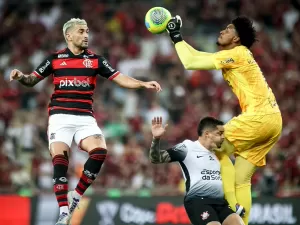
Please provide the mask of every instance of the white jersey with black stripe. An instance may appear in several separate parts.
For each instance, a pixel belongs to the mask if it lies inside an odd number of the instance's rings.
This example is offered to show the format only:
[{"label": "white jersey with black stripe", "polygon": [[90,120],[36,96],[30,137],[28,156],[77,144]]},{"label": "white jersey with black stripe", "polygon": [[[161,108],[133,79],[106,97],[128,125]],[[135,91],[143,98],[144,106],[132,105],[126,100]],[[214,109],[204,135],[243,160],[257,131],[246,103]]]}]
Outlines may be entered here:
[{"label": "white jersey with black stripe", "polygon": [[171,158],[172,162],[176,161],[180,164],[186,183],[186,196],[187,198],[196,196],[199,197],[220,198],[224,198],[224,194],[221,175],[220,170],[221,166],[219,161],[215,154],[204,147],[201,144],[198,140],[196,141],[186,140],[167,150]]}]

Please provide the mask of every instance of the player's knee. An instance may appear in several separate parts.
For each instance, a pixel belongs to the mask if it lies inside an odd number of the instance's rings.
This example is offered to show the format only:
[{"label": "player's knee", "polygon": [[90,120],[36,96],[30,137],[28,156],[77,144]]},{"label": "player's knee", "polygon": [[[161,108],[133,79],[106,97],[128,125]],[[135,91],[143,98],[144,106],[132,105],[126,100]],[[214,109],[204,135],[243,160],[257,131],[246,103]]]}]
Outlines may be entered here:
[{"label": "player's knee", "polygon": [[236,214],[237,213],[233,213],[231,214],[223,221],[222,225],[244,225],[244,223],[241,217]]},{"label": "player's knee", "polygon": [[50,144],[50,153],[53,159],[56,155],[64,155],[68,156],[69,151],[69,147],[66,143],[62,142],[54,142]]},{"label": "player's knee", "polygon": [[236,173],[235,176],[235,180],[236,186],[252,185],[251,184],[251,179],[256,169],[256,166],[249,162],[245,159],[241,157],[237,157],[236,160],[235,165],[235,169]]},{"label": "player's knee", "polygon": [[221,223],[217,221],[213,221],[206,224],[207,225],[221,225]]},{"label": "player's knee", "polygon": [[246,174],[242,174],[242,171],[239,171],[239,172],[235,174],[235,183],[237,187],[238,187],[246,185],[251,185],[251,176],[247,176]]},{"label": "player's knee", "polygon": [[240,186],[247,185],[251,185],[251,180],[252,174],[247,173],[242,169],[244,168],[242,168],[238,170],[235,168],[236,169],[235,178],[235,184],[237,187]]},{"label": "player's knee", "polygon": [[80,148],[90,153],[91,152],[95,150],[93,149],[100,148],[106,149],[107,148],[104,136],[100,134],[96,134],[91,136],[90,136],[81,140],[80,143]]},{"label": "player's knee", "polygon": [[225,138],[224,142],[222,144],[221,148],[221,152],[226,153],[224,154],[230,155],[234,153],[235,152],[235,148],[233,144],[228,140]]}]

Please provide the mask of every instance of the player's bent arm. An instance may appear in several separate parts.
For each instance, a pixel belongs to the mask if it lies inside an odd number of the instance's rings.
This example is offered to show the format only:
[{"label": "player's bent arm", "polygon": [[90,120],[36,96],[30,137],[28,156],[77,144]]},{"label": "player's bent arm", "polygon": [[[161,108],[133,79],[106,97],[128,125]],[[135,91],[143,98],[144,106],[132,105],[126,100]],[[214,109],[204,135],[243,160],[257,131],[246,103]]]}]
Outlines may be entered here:
[{"label": "player's bent arm", "polygon": [[140,88],[144,87],[144,82],[139,80],[137,80],[133,78],[126,75],[120,73],[120,74],[112,80],[120,86],[125,88],[134,89]]},{"label": "player's bent arm", "polygon": [[213,53],[201,52],[200,52],[196,50],[191,51],[191,46],[188,47],[186,43],[183,41],[176,43],[175,47],[178,55],[182,63],[187,70],[211,70],[216,69],[216,68],[213,57],[212,58]]},{"label": "player's bent arm", "polygon": [[41,79],[40,79],[33,73],[32,73],[28,75],[24,74],[22,76],[18,81],[25,86],[30,87],[32,87],[36,85]]},{"label": "player's bent arm", "polygon": [[166,163],[171,162],[171,158],[169,154],[166,150],[160,150],[160,139],[154,138],[153,139],[152,144],[151,144],[149,156],[150,160],[153,164]]}]

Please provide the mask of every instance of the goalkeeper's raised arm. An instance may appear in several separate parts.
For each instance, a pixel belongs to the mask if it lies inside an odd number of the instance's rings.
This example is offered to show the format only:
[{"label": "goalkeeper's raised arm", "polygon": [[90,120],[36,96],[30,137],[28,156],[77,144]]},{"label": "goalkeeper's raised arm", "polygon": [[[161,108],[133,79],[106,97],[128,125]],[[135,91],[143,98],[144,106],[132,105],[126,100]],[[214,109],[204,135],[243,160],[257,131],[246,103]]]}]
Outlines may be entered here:
[{"label": "goalkeeper's raised arm", "polygon": [[184,41],[180,32],[180,29],[182,25],[182,21],[180,17],[178,15],[174,17],[168,22],[167,28],[166,28],[175,46],[178,55],[181,61],[185,68],[185,69],[192,70],[209,70],[216,69],[216,65],[215,67],[213,56],[212,58],[213,53],[210,53],[198,51]]}]

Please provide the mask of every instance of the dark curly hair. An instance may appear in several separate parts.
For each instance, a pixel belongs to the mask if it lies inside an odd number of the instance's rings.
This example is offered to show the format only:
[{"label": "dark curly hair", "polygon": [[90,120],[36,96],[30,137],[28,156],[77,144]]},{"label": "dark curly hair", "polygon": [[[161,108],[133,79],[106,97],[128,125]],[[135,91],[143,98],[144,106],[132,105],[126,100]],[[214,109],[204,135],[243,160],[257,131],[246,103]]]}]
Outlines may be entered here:
[{"label": "dark curly hair", "polygon": [[234,25],[240,39],[241,44],[249,48],[257,41],[256,36],[256,31],[253,25],[253,21],[252,21],[248,18],[245,16],[240,16],[231,21],[233,25]]}]

